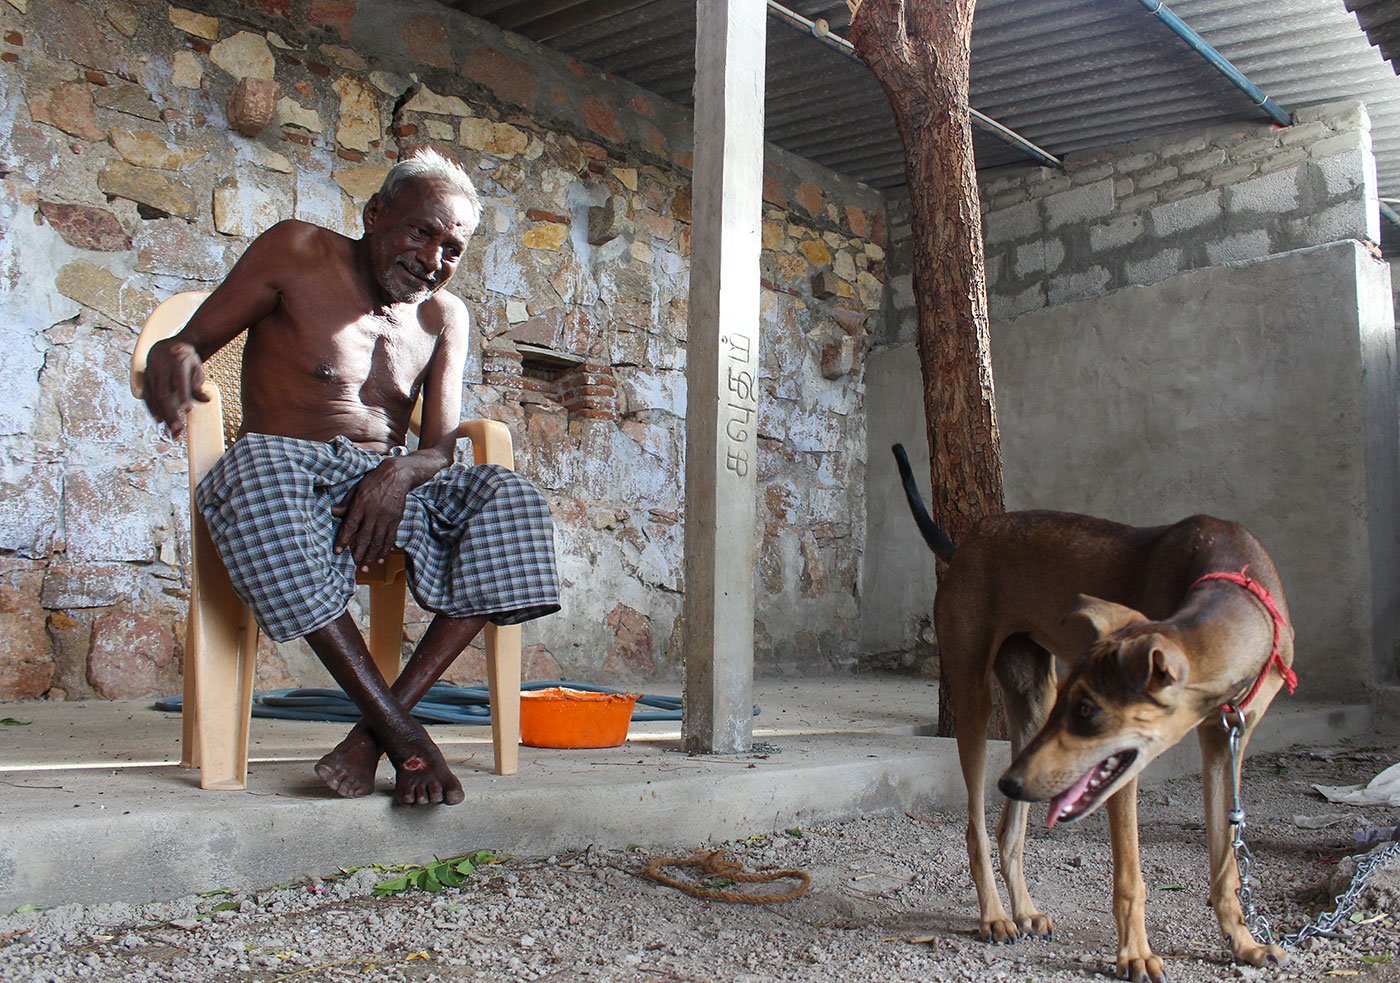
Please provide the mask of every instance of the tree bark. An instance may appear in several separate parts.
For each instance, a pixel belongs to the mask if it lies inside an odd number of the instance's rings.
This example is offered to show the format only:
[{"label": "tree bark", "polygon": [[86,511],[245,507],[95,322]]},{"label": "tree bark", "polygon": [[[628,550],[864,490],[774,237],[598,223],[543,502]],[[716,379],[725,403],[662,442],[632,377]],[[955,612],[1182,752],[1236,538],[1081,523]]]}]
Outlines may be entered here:
[{"label": "tree bark", "polygon": [[[931,476],[931,515],[956,544],[978,519],[1004,510],[1003,476],[990,356],[984,251],[968,101],[971,32],[975,0],[854,0],[850,40],[875,75],[890,101],[904,146],[907,184],[912,206],[913,277]],[[952,736],[954,712],[947,686],[940,685],[938,734]],[[998,711],[992,729],[1004,736],[1005,723]]]}]

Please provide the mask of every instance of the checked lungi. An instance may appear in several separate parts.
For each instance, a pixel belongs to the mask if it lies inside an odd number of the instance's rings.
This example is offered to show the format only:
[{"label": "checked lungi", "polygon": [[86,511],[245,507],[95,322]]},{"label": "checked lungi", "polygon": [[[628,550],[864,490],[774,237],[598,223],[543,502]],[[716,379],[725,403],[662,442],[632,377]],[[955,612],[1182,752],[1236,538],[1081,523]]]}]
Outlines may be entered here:
[{"label": "checked lungi", "polygon": [[[278,642],[298,638],[329,624],[346,610],[356,591],[356,565],[351,551],[333,552],[341,520],[331,512],[383,458],[339,436],[329,443],[253,433],[239,438],[196,488],[196,501],[237,591],[267,635]],[[530,481],[498,465],[453,465],[409,492],[394,544],[406,553],[407,584],[423,609],[457,618],[485,616],[498,625],[518,624],[559,610],[552,523],[546,499]]]}]

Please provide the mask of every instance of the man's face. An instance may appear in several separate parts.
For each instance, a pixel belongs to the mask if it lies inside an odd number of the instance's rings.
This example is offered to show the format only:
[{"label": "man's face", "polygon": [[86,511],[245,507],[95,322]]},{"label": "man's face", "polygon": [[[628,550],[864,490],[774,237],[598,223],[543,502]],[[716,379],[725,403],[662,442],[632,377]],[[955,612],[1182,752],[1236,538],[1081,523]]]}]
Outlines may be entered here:
[{"label": "man's face", "polygon": [[442,181],[415,179],[407,182],[387,205],[376,196],[366,208],[364,218],[373,274],[380,288],[394,303],[419,304],[436,292],[453,274],[467,246],[469,209],[467,200]]}]

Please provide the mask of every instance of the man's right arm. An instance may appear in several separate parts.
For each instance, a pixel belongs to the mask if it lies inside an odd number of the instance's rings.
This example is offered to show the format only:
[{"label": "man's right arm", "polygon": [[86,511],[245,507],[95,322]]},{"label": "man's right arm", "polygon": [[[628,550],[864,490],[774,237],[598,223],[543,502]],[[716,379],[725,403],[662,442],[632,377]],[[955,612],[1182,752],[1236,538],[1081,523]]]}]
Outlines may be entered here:
[{"label": "man's right arm", "polygon": [[218,288],[208,297],[180,332],[150,348],[145,376],[144,399],[153,417],[167,428],[174,439],[185,430],[186,416],[195,399],[206,400],[200,391],[205,379],[202,362],[242,332],[271,314],[279,304],[284,277],[314,246],[320,230],[303,222],[285,221],[267,230],[251,244]]}]

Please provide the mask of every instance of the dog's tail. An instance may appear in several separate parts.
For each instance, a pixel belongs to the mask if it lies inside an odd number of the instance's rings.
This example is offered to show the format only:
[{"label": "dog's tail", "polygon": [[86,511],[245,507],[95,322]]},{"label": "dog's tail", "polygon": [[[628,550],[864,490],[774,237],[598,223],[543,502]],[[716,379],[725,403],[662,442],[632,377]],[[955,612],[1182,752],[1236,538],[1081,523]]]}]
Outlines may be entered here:
[{"label": "dog's tail", "polygon": [[895,457],[910,511],[925,541],[934,554],[945,562],[950,562],[955,552],[955,546],[945,533],[938,528],[926,507],[917,485],[903,445],[897,443],[892,446],[892,451]]}]

